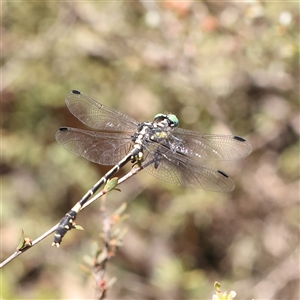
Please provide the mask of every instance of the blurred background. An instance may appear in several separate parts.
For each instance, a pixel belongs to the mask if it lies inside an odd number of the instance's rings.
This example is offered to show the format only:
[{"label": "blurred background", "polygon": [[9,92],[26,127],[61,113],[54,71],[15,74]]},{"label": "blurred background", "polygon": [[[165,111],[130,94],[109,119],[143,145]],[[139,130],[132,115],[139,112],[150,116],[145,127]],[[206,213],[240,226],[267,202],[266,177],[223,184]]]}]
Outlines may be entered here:
[{"label": "blurred background", "polygon": [[[238,299],[299,299],[299,42],[299,3],[287,1],[278,2],[260,1],[235,2],[193,1],[168,1],[150,2],[141,0],[128,2],[115,1],[101,2],[2,2],[1,152],[1,262],[13,253],[18,245],[21,227],[26,235],[35,239],[58,222],[62,217],[109,168],[91,163],[66,151],[55,142],[54,134],[60,126],[84,127],[66,108],[64,98],[71,89],[77,89],[106,105],[134,117],[138,122],[149,121],[159,112],[171,112],[178,116],[182,128],[203,132],[240,135],[248,139],[253,147],[252,155],[239,161],[218,162],[217,167],[230,175],[237,186],[232,193],[218,193],[187,189],[162,182],[142,172],[120,185],[121,192],[112,192],[107,197],[107,211],[112,212],[124,202],[129,203],[126,211],[131,217],[120,225],[129,229],[122,246],[107,266],[106,279],[118,278],[108,293],[108,299],[212,299],[213,283],[219,280],[224,290],[236,290]],[[93,242],[98,240],[102,225],[98,201],[80,213],[77,221],[86,231],[69,231],[59,249],[51,247],[52,235],[1,269],[2,299],[92,299],[94,295],[94,281],[78,268],[83,262],[83,256],[90,253]],[[129,165],[120,176],[130,170]]]}]

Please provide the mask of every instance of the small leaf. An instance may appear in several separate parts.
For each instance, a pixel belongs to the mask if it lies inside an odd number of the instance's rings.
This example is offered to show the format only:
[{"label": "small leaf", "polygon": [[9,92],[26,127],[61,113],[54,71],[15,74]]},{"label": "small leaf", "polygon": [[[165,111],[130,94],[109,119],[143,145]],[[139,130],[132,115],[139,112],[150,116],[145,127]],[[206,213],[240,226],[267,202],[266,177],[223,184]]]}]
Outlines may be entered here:
[{"label": "small leaf", "polygon": [[130,215],[128,214],[121,216],[119,220],[118,219],[118,223],[123,222],[125,220],[130,218]]},{"label": "small leaf", "polygon": [[81,270],[85,273],[89,275],[92,275],[92,273],[89,268],[88,268],[85,266],[80,264],[79,266]]},{"label": "small leaf", "polygon": [[111,286],[118,280],[116,279],[118,278],[114,277],[110,279],[107,284],[107,288],[113,287]]},{"label": "small leaf", "polygon": [[92,267],[93,266],[95,265],[95,259],[92,257],[88,255],[84,255],[83,258],[84,262],[88,265]]},{"label": "small leaf", "polygon": [[118,183],[119,178],[117,177],[115,177],[109,180],[108,181],[105,186],[104,189],[107,193],[108,192],[112,190],[116,188],[115,187],[119,184]]},{"label": "small leaf", "polygon": [[124,228],[123,228],[118,237],[121,238],[122,238],[127,234],[128,230],[128,228],[126,227]]},{"label": "small leaf", "polygon": [[95,257],[97,254],[98,256],[98,253],[102,251],[101,247],[100,249],[98,243],[94,241],[94,242],[91,243],[91,249],[90,251],[92,256]]},{"label": "small leaf", "polygon": [[21,236],[19,242],[19,243],[16,249],[17,251],[22,250],[28,247],[31,247],[32,245],[32,239],[28,237],[26,237],[24,236],[24,232],[21,228]]},{"label": "small leaf", "polygon": [[17,245],[17,250],[20,250],[23,246],[24,248],[24,243],[25,241],[24,236],[24,232],[21,228],[21,235],[18,246]]},{"label": "small leaf", "polygon": [[126,234],[127,234],[128,230],[129,229],[125,228],[124,229],[117,233],[116,237],[119,239],[123,239]]},{"label": "small leaf", "polygon": [[115,245],[118,249],[119,248],[123,246],[123,239],[118,239],[115,241]]},{"label": "small leaf", "polygon": [[73,229],[80,230],[84,230],[84,228],[80,225],[77,224],[73,226]]},{"label": "small leaf", "polygon": [[125,211],[127,207],[127,203],[123,202],[119,208],[112,213],[112,216],[116,215],[120,215]]},{"label": "small leaf", "polygon": [[97,256],[96,260],[98,265],[102,263],[103,261],[107,259],[108,255],[107,249],[105,248],[103,248],[103,251]]},{"label": "small leaf", "polygon": [[214,286],[215,290],[220,291],[221,285],[220,283],[216,281],[214,284]]}]

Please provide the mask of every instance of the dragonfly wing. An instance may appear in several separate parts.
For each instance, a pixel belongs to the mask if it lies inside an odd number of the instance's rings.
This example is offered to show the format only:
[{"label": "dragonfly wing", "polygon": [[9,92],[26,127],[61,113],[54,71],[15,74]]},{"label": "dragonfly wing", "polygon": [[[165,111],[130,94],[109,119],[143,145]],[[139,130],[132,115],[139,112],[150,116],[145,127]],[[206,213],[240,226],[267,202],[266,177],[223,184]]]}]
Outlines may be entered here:
[{"label": "dragonfly wing", "polygon": [[103,165],[114,165],[116,164],[127,155],[131,148],[132,143],[130,139],[127,135],[123,135],[119,133],[115,133],[95,132],[78,129],[74,128],[66,127],[62,127],[57,131],[55,136],[58,143],[62,146],[67,150],[79,156],[81,156],[93,162]]},{"label": "dragonfly wing", "polygon": [[156,150],[152,152],[151,145],[149,151],[146,155],[147,155],[143,164],[147,172],[160,179],[173,184],[194,188],[202,188],[206,190],[220,192],[228,192],[234,190],[234,184],[227,174],[221,171],[205,166],[190,159],[182,155],[177,155],[173,158],[169,149],[161,146],[158,146]]},{"label": "dragonfly wing", "polygon": [[135,131],[138,124],[138,122],[132,118],[113,109],[105,106],[84,94],[78,91],[72,90],[66,97],[65,101],[68,108],[73,115],[78,118],[81,122],[90,127],[100,130],[127,132],[125,131],[131,132]]},{"label": "dragonfly wing", "polygon": [[170,137],[171,142],[175,145],[174,147],[177,152],[197,158],[203,160],[228,160],[239,159],[244,157],[250,154],[252,150],[250,143],[243,138],[238,136],[228,135],[206,134],[202,134],[197,132],[186,130],[179,128],[175,128],[172,137]]}]

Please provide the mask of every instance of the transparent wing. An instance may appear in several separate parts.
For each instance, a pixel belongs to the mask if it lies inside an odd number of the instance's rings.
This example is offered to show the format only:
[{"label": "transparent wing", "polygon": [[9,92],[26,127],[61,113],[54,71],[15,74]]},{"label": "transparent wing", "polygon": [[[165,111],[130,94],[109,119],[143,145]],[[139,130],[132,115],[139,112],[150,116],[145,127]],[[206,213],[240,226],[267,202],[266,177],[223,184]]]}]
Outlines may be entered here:
[{"label": "transparent wing", "polygon": [[172,153],[169,149],[163,146],[156,146],[155,150],[153,144],[148,146],[148,151],[143,166],[146,166],[145,170],[154,176],[160,179],[173,184],[194,188],[202,188],[206,190],[220,192],[228,192],[234,190],[234,184],[227,174],[221,171],[205,166],[190,159],[183,155],[176,154]]},{"label": "transparent wing", "polygon": [[169,140],[175,150],[180,153],[196,158],[204,160],[228,160],[239,159],[244,157],[250,154],[252,150],[250,143],[243,138],[238,136],[228,135],[204,134],[193,131],[186,130],[179,128],[175,128],[172,133],[172,135]]},{"label": "transparent wing", "polygon": [[100,130],[112,131],[127,132],[131,132],[135,131],[138,124],[138,122],[132,118],[115,110],[105,106],[96,101],[82,93],[73,89],[66,97],[65,101],[68,108],[73,115],[78,118],[81,122],[90,127]]},{"label": "transparent wing", "polygon": [[81,156],[93,162],[103,165],[115,165],[128,154],[131,149],[132,145],[131,140],[127,135],[123,135],[119,133],[115,133],[95,132],[78,129],[74,128],[66,127],[62,127],[57,131],[55,136],[58,143],[62,146],[67,150],[79,156]]}]

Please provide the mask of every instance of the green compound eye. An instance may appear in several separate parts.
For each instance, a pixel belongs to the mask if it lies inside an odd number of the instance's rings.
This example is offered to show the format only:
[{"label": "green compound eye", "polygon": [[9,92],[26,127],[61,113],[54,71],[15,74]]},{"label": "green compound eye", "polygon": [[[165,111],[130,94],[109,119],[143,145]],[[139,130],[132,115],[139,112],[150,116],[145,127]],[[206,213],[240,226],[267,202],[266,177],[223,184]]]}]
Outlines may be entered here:
[{"label": "green compound eye", "polygon": [[171,124],[170,125],[170,126],[175,127],[177,127],[179,125],[179,121],[177,117],[173,114],[169,114],[165,117],[167,117]]},{"label": "green compound eye", "polygon": [[166,120],[168,121],[168,125],[171,127],[177,127],[179,123],[179,121],[177,117],[173,114],[169,114],[167,115],[160,113],[158,114],[156,114],[154,118],[155,121],[161,121]]}]

